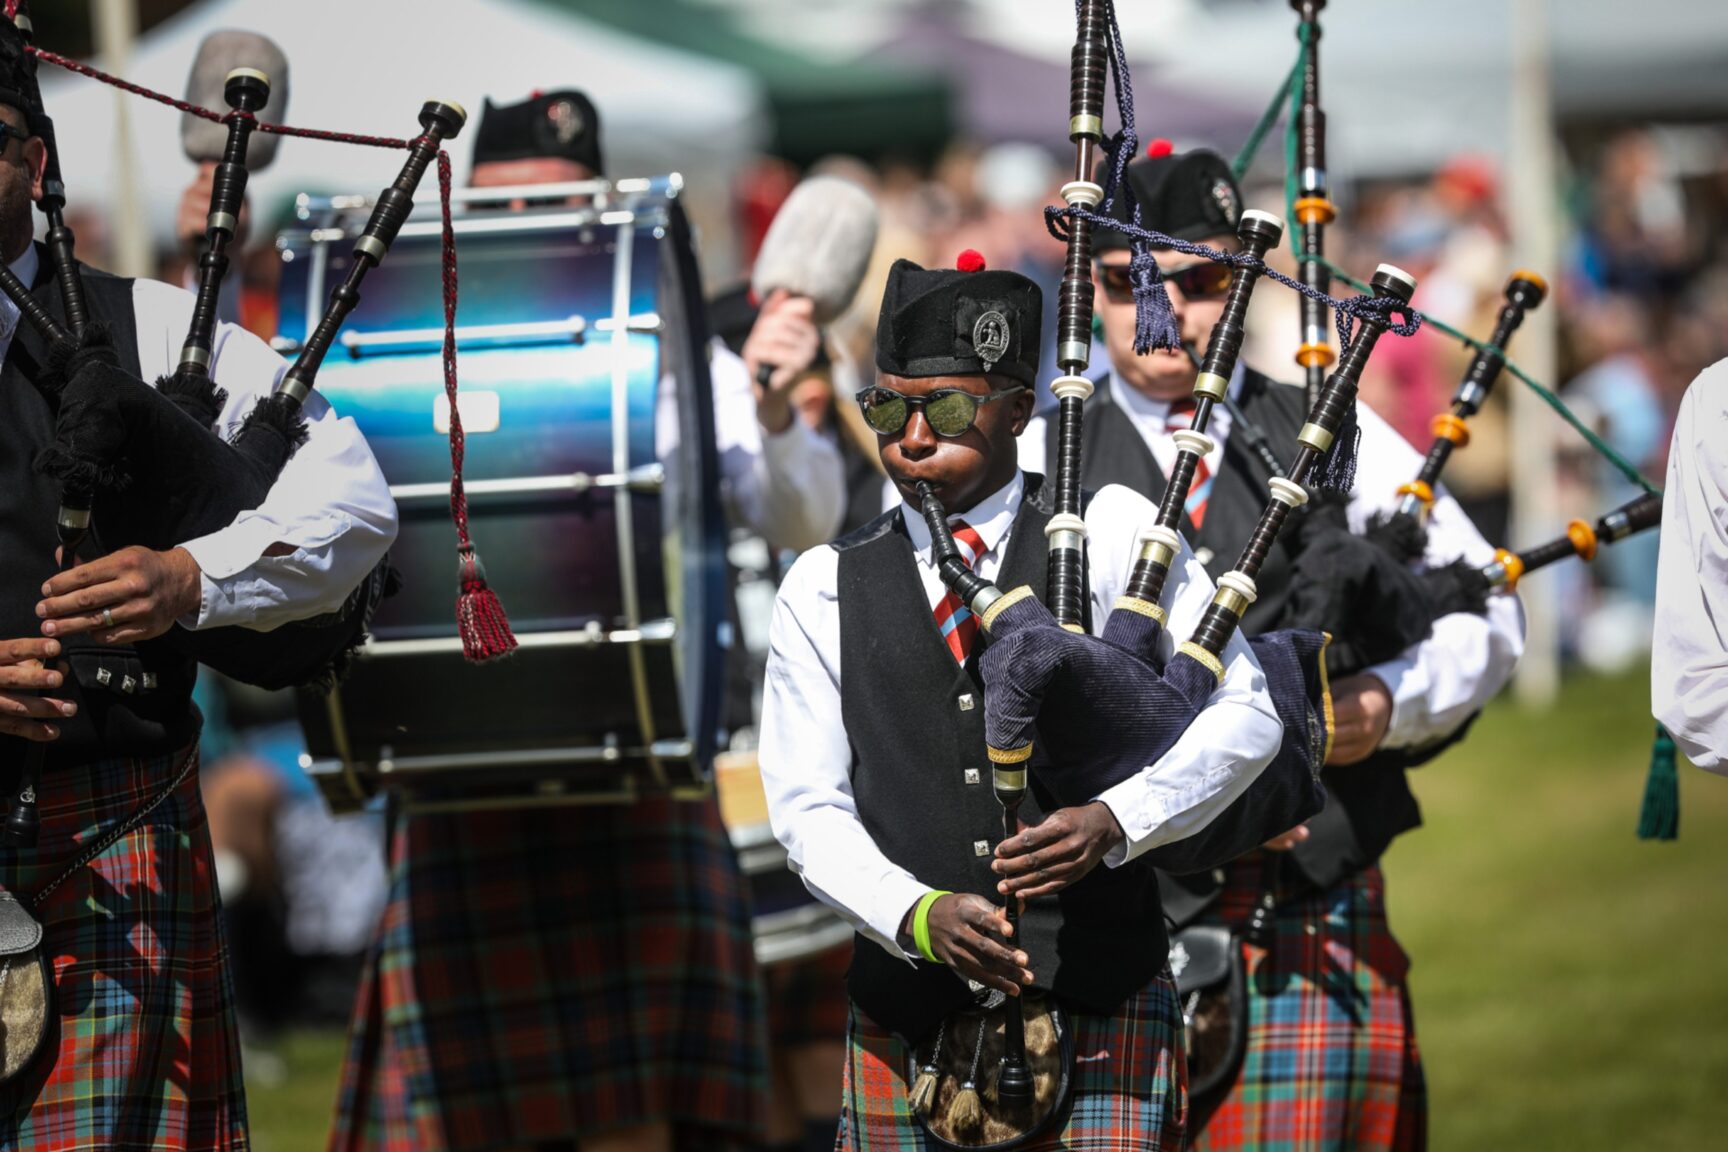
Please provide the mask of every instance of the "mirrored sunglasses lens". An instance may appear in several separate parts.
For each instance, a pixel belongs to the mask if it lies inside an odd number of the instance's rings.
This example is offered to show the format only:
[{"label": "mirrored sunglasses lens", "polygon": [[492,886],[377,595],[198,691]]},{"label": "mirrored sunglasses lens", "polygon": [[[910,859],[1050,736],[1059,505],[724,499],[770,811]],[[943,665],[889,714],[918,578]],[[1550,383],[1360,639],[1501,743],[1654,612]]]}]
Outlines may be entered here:
[{"label": "mirrored sunglasses lens", "polygon": [[878,393],[864,402],[863,409],[867,421],[876,432],[886,435],[893,434],[901,429],[907,421],[907,404],[903,398],[885,393]]},{"label": "mirrored sunglasses lens", "polygon": [[932,428],[938,435],[947,436],[959,435],[972,425],[976,408],[974,398],[963,392],[952,392],[937,398],[927,405],[926,414]]}]

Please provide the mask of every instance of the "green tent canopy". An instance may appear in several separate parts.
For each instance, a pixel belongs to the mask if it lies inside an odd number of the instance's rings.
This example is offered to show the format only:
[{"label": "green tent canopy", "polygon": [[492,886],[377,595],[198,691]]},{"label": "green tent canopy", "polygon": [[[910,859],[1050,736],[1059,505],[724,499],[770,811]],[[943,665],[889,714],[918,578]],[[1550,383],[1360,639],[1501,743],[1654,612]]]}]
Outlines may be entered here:
[{"label": "green tent canopy", "polygon": [[947,78],[935,72],[861,62],[836,63],[811,59],[740,32],[724,13],[676,0],[539,0],[542,4],[597,20],[634,35],[738,65],[755,74],[764,85],[774,126],[771,152],[803,165],[832,153],[848,153],[868,158],[889,155],[920,159],[934,158],[948,142],[954,130],[953,93]]}]

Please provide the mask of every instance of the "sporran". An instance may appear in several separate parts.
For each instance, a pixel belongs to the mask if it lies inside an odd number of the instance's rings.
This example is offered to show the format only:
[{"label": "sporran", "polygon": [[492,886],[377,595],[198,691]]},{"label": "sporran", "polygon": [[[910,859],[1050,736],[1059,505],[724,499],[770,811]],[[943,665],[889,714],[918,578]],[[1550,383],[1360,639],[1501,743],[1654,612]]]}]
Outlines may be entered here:
[{"label": "sporran", "polygon": [[1247,1003],[1242,943],[1227,927],[1194,924],[1175,933],[1171,945],[1171,968],[1182,1010],[1190,1097],[1199,1097],[1233,1079],[1245,1053]]},{"label": "sporran", "polygon": [[[1046,1130],[1066,1110],[1071,1091],[1075,1055],[1074,1038],[1068,1017],[1051,996],[1030,991],[1018,999],[994,993],[978,1006],[951,1014],[930,1039],[908,1049],[907,1077],[911,1110],[939,1148],[967,1150],[1010,1150]],[[996,1087],[1003,1056],[1006,1014],[1009,1009],[1024,1011],[1025,1058],[1033,1077],[1034,1094],[1029,1107],[1015,1109],[1002,1103]]]}]

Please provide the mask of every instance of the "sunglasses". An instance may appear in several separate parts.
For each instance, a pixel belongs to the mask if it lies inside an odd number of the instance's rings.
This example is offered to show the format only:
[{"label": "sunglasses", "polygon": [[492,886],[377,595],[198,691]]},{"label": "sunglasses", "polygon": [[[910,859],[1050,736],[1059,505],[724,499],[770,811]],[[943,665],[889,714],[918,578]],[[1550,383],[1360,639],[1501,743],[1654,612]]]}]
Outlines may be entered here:
[{"label": "sunglasses", "polygon": [[[1221,299],[1227,294],[1233,273],[1233,266],[1208,260],[1174,271],[1161,270],[1164,282],[1179,289],[1184,298],[1195,301]],[[1131,274],[1128,264],[1100,264],[1096,267],[1106,295],[1113,303],[1127,303],[1133,300]]]},{"label": "sunglasses", "polygon": [[1023,384],[1009,388],[982,396],[956,389],[940,389],[922,396],[907,396],[885,387],[873,386],[860,390],[855,396],[869,425],[880,435],[894,435],[903,429],[915,408],[922,408],[932,430],[940,437],[958,437],[974,425],[978,409],[985,404],[1027,390]]}]

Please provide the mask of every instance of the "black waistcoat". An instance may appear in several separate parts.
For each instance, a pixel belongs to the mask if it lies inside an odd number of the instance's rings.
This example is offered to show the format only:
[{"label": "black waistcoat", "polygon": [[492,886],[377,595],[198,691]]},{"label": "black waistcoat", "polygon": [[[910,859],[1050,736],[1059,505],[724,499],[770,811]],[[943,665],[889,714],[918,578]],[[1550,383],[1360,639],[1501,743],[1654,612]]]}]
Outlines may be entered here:
[{"label": "black waistcoat", "polygon": [[[136,647],[106,648],[69,640],[63,650],[73,673],[60,695],[78,703],[79,715],[60,724],[62,737],[49,748],[49,763],[56,767],[120,755],[152,755],[180,748],[196,735],[199,720],[190,700],[196,665],[151,642]],[[36,333],[21,319],[0,370],[0,588],[0,639],[40,636],[40,621],[35,614],[42,583],[52,574],[57,540],[54,526],[59,499],[58,487],[35,472],[32,460],[52,439],[54,415],[33,382],[43,361],[44,345]],[[139,374],[137,328],[132,301],[133,282],[85,268],[83,278],[91,317],[108,325],[122,366],[135,375]],[[39,269],[32,293],[63,324],[63,310],[46,252],[38,245]],[[0,735],[0,768],[20,763],[24,741]],[[87,560],[103,553],[100,539],[91,538],[79,553]],[[144,689],[146,672],[154,678],[154,689]]]},{"label": "black waistcoat", "polygon": [[[1310,837],[1288,855],[1310,883],[1323,889],[1375,862],[1396,835],[1420,824],[1420,811],[1401,764],[1378,755],[1359,765],[1326,767],[1322,776],[1328,793],[1326,808],[1309,823]],[[1225,442],[1221,467],[1213,481],[1203,528],[1197,531],[1184,515],[1182,527],[1213,579],[1232,569],[1268,501],[1266,466],[1249,450],[1246,437],[1232,434]],[[1124,484],[1158,503],[1165,491],[1165,477],[1132,419],[1112,399],[1107,377],[1087,406],[1084,425],[1083,484],[1094,489],[1106,483]],[[1246,368],[1239,403],[1244,414],[1264,431],[1274,452],[1288,461],[1306,416],[1304,392]],[[1242,620],[1244,634],[1252,636],[1285,626],[1289,607],[1293,558],[1288,531],[1275,543],[1255,581],[1259,595]],[[1215,876],[1164,879],[1165,906],[1179,924],[1211,902],[1219,888]],[[1047,459],[1054,460],[1056,423],[1047,428]]]},{"label": "black waistcoat", "polygon": [[[837,544],[844,721],[854,753],[852,780],[861,820],[887,857],[933,888],[997,898],[989,854],[1002,836],[1002,811],[991,790],[976,656],[959,668],[936,627],[909,539],[897,512],[890,512]],[[1021,921],[1020,945],[1029,953],[1038,984],[1093,1012],[1110,1012],[1151,980],[1164,963],[1167,947],[1153,870],[1133,863],[1115,870],[1102,866],[1058,896],[1032,901]],[[849,994],[866,1016],[913,1042],[973,998],[964,982],[942,964],[906,962],[861,939],[848,976]],[[1039,477],[1030,474],[997,582],[1005,591],[1026,584],[1043,596],[1047,570],[1044,528],[1050,517]],[[1039,791],[1036,771],[1021,817],[1032,822],[1054,804]],[[966,783],[966,771],[978,772],[978,783]]]}]

